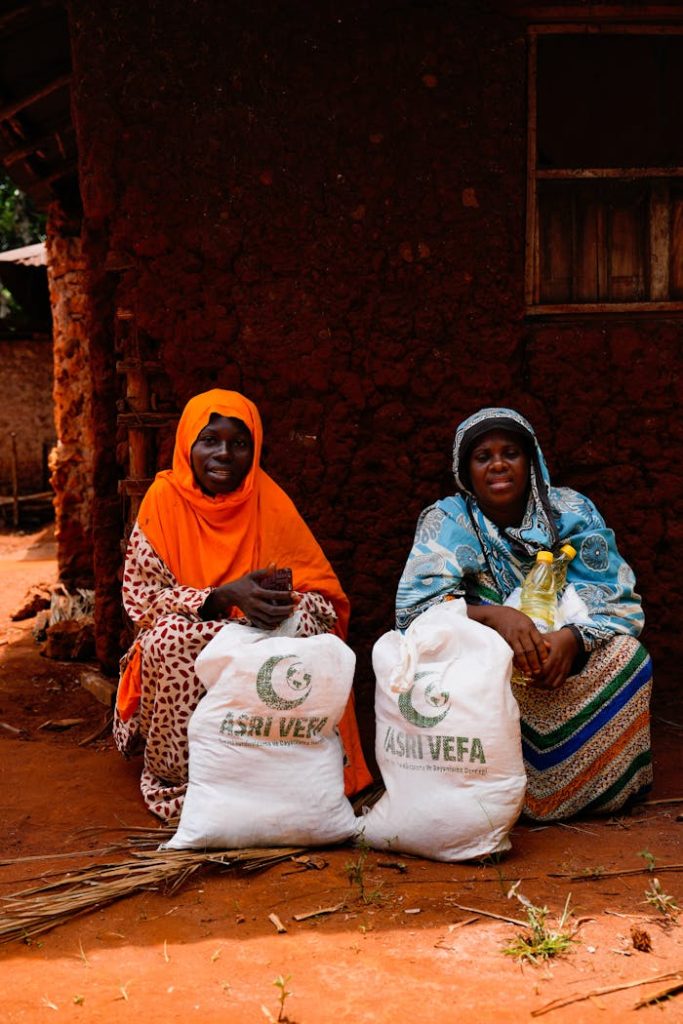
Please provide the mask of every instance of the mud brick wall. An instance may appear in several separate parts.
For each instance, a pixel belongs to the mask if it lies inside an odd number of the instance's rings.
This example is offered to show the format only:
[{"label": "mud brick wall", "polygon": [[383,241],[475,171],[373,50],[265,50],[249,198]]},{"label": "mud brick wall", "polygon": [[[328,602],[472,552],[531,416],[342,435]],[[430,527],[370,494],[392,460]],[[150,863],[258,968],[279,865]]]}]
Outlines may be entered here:
[{"label": "mud brick wall", "polygon": [[519,401],[536,423],[550,457],[552,477],[589,495],[615,532],[621,552],[633,566],[645,607],[646,627],[643,639],[654,657],[657,695],[678,692],[677,678],[681,652],[679,609],[683,492],[680,356],[683,332],[681,321],[659,317],[638,319],[614,316],[602,319],[594,317],[537,326],[525,333],[521,380],[537,398]]},{"label": "mud brick wall", "polygon": [[[86,230],[102,260],[111,254],[132,268],[118,275],[112,305],[133,309],[151,355],[160,360],[177,407],[196,391],[217,386],[241,389],[259,404],[266,425],[266,467],[295,499],[334,563],[353,601],[352,642],[359,653],[359,697],[366,710],[371,703],[370,645],[392,622],[395,589],[420,509],[451,489],[450,448],[456,422],[486,403],[516,406],[536,423],[557,481],[585,489],[604,511],[639,575],[651,624],[647,636],[655,654],[671,654],[674,578],[668,560],[675,536],[681,471],[671,458],[678,322],[583,318],[575,322],[533,324],[524,319],[523,280],[526,125],[524,26],[478,2],[295,2],[285,5],[152,0],[140,8],[115,0],[70,0],[75,73],[73,91]],[[99,367],[113,369],[113,355],[104,348]]]},{"label": "mud brick wall", "polygon": [[12,445],[11,432],[16,432],[17,474],[19,493],[24,495],[49,490],[47,479],[47,456],[55,440],[52,404],[52,352],[49,334],[25,338],[0,338],[0,379],[2,385],[0,407],[0,495],[12,495]]}]

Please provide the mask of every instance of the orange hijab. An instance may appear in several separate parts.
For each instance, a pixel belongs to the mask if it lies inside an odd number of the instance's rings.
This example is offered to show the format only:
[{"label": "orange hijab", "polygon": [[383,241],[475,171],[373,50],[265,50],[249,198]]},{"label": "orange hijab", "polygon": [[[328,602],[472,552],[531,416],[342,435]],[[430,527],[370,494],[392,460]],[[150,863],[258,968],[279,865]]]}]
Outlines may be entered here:
[{"label": "orange hijab", "polygon": [[[301,592],[317,591],[331,601],[338,615],[337,632],[344,637],[348,626],[349,603],[328,561],[289,497],[261,468],[262,424],[256,405],[237,392],[216,389],[196,396],[187,403],[177,429],[172,469],[159,473],[142,501],[138,516],[138,524],[154,549],[181,584],[198,588],[215,587],[274,562],[277,567],[292,569],[294,589]],[[229,494],[210,496],[204,493],[195,480],[190,460],[192,447],[199,433],[208,423],[212,413],[241,420],[252,434],[254,453],[252,466],[239,488]]]}]

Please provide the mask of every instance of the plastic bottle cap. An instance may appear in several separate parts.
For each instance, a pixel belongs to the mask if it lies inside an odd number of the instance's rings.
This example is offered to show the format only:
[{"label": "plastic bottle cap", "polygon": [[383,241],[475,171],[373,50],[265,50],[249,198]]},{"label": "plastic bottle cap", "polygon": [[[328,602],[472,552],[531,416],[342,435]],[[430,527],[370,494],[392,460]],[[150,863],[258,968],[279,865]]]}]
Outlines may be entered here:
[{"label": "plastic bottle cap", "polygon": [[553,563],[553,556],[551,552],[547,551],[538,551],[536,558],[537,562],[549,563]]},{"label": "plastic bottle cap", "polygon": [[572,560],[576,555],[576,550],[571,544],[567,543],[561,547],[561,551],[566,555],[569,560]]}]

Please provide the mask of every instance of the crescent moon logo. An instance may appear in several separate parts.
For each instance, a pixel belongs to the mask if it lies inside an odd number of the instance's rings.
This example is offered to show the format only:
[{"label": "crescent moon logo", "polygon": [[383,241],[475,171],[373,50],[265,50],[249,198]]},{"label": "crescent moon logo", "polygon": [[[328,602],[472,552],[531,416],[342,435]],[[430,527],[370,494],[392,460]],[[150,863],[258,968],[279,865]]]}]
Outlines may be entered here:
[{"label": "crescent moon logo", "polygon": [[[439,724],[446,716],[450,710],[449,693],[445,691],[434,693],[436,683],[430,683],[424,690],[424,700],[434,708],[445,707],[443,711],[439,714],[432,716],[421,713],[414,707],[412,699],[415,687],[415,683],[405,692],[400,694],[398,698],[398,708],[403,718],[409,723],[420,728],[432,728]],[[422,672],[415,675],[415,681],[427,675],[431,675],[435,673]]]},{"label": "crescent moon logo", "polygon": [[295,661],[287,670],[285,677],[285,683],[291,690],[300,692],[300,696],[289,699],[280,696],[273,688],[272,677],[276,667],[279,663],[288,659],[295,659],[296,655],[272,656],[262,665],[257,674],[256,689],[259,697],[268,707],[281,711],[291,710],[301,705],[309,695],[312,683],[310,674],[301,672],[301,663]]}]

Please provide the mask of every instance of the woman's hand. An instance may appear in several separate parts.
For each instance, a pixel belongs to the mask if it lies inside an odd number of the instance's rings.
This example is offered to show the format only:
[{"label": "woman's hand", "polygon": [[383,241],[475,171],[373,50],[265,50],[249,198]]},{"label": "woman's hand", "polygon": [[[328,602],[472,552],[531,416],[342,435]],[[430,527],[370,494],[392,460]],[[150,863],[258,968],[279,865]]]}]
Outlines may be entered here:
[{"label": "woman's hand", "polygon": [[260,586],[259,581],[269,573],[269,569],[259,569],[244,575],[213,590],[200,610],[200,617],[205,620],[221,619],[227,617],[233,607],[237,606],[255,626],[267,630],[275,628],[293,612],[298,601],[291,591],[277,591],[266,589]]},{"label": "woman's hand", "polygon": [[497,631],[513,650],[515,665],[519,671],[535,680],[542,677],[545,663],[550,654],[545,641],[547,636],[540,633],[530,618],[525,614],[509,606],[487,605],[467,605],[468,617],[489,626]]},{"label": "woman's hand", "polygon": [[540,688],[552,690],[562,686],[570,674],[573,661],[579,652],[579,646],[576,637],[571,629],[563,628],[558,631],[547,633],[543,637],[547,652],[547,656],[544,662],[542,672],[533,679],[532,685]]}]

